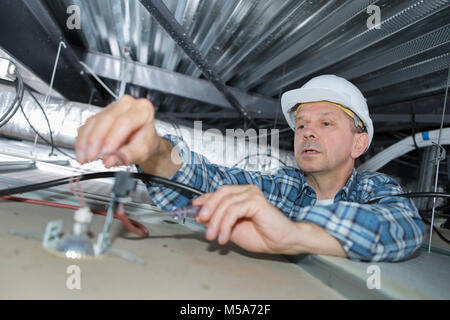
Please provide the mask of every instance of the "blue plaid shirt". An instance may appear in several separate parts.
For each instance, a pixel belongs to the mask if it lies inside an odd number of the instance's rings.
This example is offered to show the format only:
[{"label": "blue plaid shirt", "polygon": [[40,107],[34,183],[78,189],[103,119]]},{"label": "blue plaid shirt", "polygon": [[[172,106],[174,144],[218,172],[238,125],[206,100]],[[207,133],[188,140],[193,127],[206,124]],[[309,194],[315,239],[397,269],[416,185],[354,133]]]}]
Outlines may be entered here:
[{"label": "blue plaid shirt", "polygon": [[[340,242],[350,259],[364,261],[398,261],[406,258],[419,248],[424,238],[425,227],[413,202],[409,198],[388,196],[403,192],[399,184],[389,176],[374,172],[359,173],[354,169],[347,183],[336,195],[332,204],[323,206],[315,204],[317,200],[315,192],[308,184],[301,170],[293,167],[282,167],[272,174],[263,174],[259,172],[251,172],[236,168],[230,168],[213,164],[204,157],[190,150],[181,138],[169,135],[164,137],[177,148],[183,161],[182,167],[171,179],[191,186],[206,192],[213,192],[223,185],[238,185],[253,184],[259,187],[270,202],[294,222],[310,222],[320,226]],[[152,199],[161,209],[168,210],[186,205],[192,199],[192,195],[179,190],[147,184],[147,188]],[[364,202],[383,197],[377,204],[364,204]]]}]

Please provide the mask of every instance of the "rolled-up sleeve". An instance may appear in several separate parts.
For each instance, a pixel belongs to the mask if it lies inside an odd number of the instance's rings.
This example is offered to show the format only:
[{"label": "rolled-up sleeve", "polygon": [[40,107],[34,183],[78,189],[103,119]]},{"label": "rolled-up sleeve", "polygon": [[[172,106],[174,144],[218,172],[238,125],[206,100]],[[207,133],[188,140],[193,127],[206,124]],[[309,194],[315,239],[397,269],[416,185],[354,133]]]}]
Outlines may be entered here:
[{"label": "rolled-up sleeve", "polygon": [[[207,193],[215,192],[221,185],[241,185],[252,184],[261,189],[267,199],[275,206],[287,215],[292,209],[301,189],[301,179],[298,169],[291,167],[285,167],[279,168],[270,174],[264,174],[258,171],[248,171],[237,168],[231,168],[210,163],[204,156],[195,152],[191,151],[182,138],[176,136],[168,135],[163,137],[168,140],[178,152],[182,160],[182,166],[170,179],[190,186]],[[180,207],[188,204],[193,197],[190,193],[146,182],[148,193],[157,206],[164,210],[170,210],[174,207]],[[144,171],[137,165],[138,173]]]},{"label": "rolled-up sleeve", "polygon": [[[170,142],[178,152],[182,160],[182,166],[170,179],[185,184],[207,193],[216,191],[222,185],[254,184],[262,189],[266,189],[265,195],[270,199],[279,199],[279,193],[273,182],[273,177],[269,175],[263,175],[259,172],[251,172],[236,168],[232,168],[216,165],[211,163],[203,156],[190,150],[184,141],[180,137],[169,135],[163,137]],[[157,206],[164,210],[170,210],[174,207],[180,207],[188,204],[192,198],[192,194],[183,191],[149,183],[145,183],[150,196]],[[142,168],[137,166],[138,172],[143,172]]]}]

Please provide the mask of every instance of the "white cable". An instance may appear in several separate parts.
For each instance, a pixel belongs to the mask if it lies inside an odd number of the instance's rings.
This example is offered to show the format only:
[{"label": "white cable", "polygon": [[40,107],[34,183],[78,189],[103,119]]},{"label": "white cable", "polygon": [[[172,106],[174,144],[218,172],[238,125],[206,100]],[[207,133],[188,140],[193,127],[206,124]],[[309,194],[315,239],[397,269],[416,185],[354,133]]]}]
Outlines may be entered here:
[{"label": "white cable", "polygon": [[[384,150],[361,165],[356,169],[360,172],[367,171],[377,171],[391,161],[415,149],[414,142],[412,136],[410,136],[394,144]],[[426,131],[415,134],[416,141],[419,148],[430,146],[438,143],[440,128],[432,131]],[[442,130],[440,145],[446,145],[450,144],[450,127]]]}]

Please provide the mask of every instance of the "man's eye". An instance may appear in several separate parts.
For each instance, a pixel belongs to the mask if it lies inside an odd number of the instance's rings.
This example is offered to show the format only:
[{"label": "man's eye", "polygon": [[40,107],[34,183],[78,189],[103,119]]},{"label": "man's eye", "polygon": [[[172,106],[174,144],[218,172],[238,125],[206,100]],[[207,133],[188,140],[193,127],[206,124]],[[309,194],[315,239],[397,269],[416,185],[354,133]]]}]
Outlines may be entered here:
[{"label": "man's eye", "polygon": [[329,122],[323,122],[324,126],[331,126],[331,123]]},{"label": "man's eye", "polygon": [[303,125],[299,125],[298,124],[297,129],[303,129],[306,127]]}]

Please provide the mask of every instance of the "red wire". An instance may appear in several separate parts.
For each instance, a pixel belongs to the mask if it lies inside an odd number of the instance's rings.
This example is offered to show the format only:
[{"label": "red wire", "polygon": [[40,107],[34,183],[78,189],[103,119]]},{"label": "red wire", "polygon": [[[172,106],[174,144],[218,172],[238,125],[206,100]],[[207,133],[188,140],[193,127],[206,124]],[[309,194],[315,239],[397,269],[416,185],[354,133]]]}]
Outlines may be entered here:
[{"label": "red wire", "polygon": [[71,176],[69,182],[70,188],[75,197],[76,197],[83,207],[87,206],[86,205],[86,201],[85,203],[83,193],[80,186],[79,185],[79,179],[81,178],[80,175],[77,179],[77,181],[76,188],[77,186],[80,193],[78,193],[74,185],[73,180],[73,176]]},{"label": "red wire", "polygon": [[[144,238],[148,237],[149,233],[147,228],[143,225],[136,221],[129,219],[125,214],[122,204],[119,204],[119,208],[114,216],[114,218],[121,220],[122,222],[128,230]],[[76,210],[80,208],[79,206],[70,205],[66,204],[52,202],[41,200],[23,198],[12,196],[1,196],[0,198],[7,200],[27,203],[50,206],[68,209]],[[99,210],[92,209],[91,211],[94,213],[106,216],[107,212]]]},{"label": "red wire", "polygon": [[148,230],[145,227],[144,229],[137,227],[133,224],[134,221],[129,219],[125,214],[122,203],[120,203],[117,210],[116,215],[117,218],[121,220],[123,224],[127,227],[128,230],[142,237],[143,238],[145,238],[149,236]]}]

